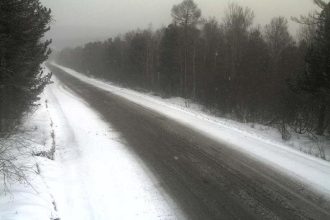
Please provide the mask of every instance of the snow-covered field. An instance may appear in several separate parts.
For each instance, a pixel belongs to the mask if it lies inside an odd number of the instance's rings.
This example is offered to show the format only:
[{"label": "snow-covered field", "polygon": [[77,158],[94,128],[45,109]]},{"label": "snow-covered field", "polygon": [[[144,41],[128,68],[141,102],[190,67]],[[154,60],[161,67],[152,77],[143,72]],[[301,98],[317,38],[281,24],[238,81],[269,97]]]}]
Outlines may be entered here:
[{"label": "snow-covered field", "polygon": [[[33,188],[23,183],[14,182],[9,186],[10,194],[0,194],[0,219],[8,220],[13,219],[31,219],[36,220],[59,219],[63,220],[106,219],[184,219],[183,215],[176,205],[165,192],[155,178],[135,155],[129,151],[124,140],[120,136],[111,126],[103,122],[101,117],[85,103],[60,85],[55,77],[55,83],[47,87],[40,101],[41,105],[38,109],[24,124],[24,129],[29,131],[18,135],[31,139],[28,156],[22,161],[34,167],[28,175]],[[42,157],[31,156],[33,152],[50,150],[54,142],[56,147],[55,161]],[[15,137],[11,138],[15,141]]]},{"label": "snow-covered field", "polygon": [[[202,112],[200,107],[195,105],[191,108],[186,108],[184,104],[184,100],[176,99],[162,99],[159,97],[134,91],[129,89],[116,86],[111,83],[88,77],[71,69],[56,64],[52,64],[73,76],[85,82],[113,93],[145,107],[158,112],[182,123],[222,143],[226,144],[284,172],[289,173],[292,177],[302,181],[313,190],[317,190],[325,195],[330,196],[330,163],[317,157],[317,150],[307,150],[311,146],[317,149],[316,143],[313,143],[305,137],[299,136],[294,136],[291,142],[285,142],[281,140],[281,136],[275,129],[259,125],[256,125],[254,129],[248,124],[244,124],[221,118],[218,118]],[[328,160],[330,154],[329,150],[327,147],[325,150]]]}]

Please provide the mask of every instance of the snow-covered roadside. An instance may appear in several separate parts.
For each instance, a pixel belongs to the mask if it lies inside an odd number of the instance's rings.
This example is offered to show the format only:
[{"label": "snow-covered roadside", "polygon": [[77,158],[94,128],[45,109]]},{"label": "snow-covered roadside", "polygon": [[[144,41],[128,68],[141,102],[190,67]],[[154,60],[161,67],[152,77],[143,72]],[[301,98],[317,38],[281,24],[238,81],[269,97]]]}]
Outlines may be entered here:
[{"label": "snow-covered roadside", "polygon": [[0,180],[0,219],[7,220],[15,219],[16,220],[25,219],[42,220],[48,219],[53,220],[58,219],[58,215],[56,209],[56,203],[43,176],[43,170],[56,168],[57,163],[44,157],[34,156],[34,154],[42,152],[50,151],[52,144],[52,135],[51,121],[46,102],[46,98],[43,94],[39,102],[40,106],[31,114],[27,115],[22,125],[17,133],[8,139],[4,140],[0,140],[0,145],[9,145],[8,154],[17,157],[13,162],[27,168],[25,169],[26,181],[19,182],[15,179],[8,180],[6,188],[1,176]]},{"label": "snow-covered roadside", "polygon": [[214,117],[203,113],[201,111],[185,108],[174,101],[176,100],[164,100],[158,97],[153,96],[149,94],[143,94],[129,89],[118,87],[110,83],[88,77],[71,69],[56,64],[52,64],[73,76],[87,83],[111,92],[138,104],[156,111],[180,122],[222,143],[224,143],[249,155],[259,160],[284,172],[288,173],[293,177],[305,182],[307,186],[324,194],[330,197],[330,163],[294,149],[286,143],[282,142],[274,130],[269,132],[261,132],[248,126],[232,121]]},{"label": "snow-covered roadside", "polygon": [[[10,194],[0,194],[0,219],[8,220],[13,219],[53,220],[57,219],[66,220],[77,219],[81,220],[88,219],[106,220],[111,219],[185,219],[184,215],[175,203],[165,192],[157,180],[139,158],[130,152],[120,134],[113,130],[111,126],[102,121],[102,118],[85,103],[63,87],[54,77],[54,83],[46,88],[42,96],[41,105],[32,117],[28,119],[24,126],[29,132],[25,134],[28,139],[32,139],[30,156],[23,162],[30,163],[35,169],[29,175],[33,188],[23,184],[17,183],[10,186]],[[31,152],[49,151],[54,142],[56,149],[54,161],[41,157],[33,157]]]},{"label": "snow-covered roadside", "polygon": [[144,219],[170,219],[183,218],[182,214],[162,189],[156,179],[136,156],[129,151],[120,135],[107,124],[103,122],[101,118],[84,103],[61,86],[55,78],[55,83],[46,89],[46,95],[49,100],[49,108],[54,121],[57,137],[57,160],[60,164],[62,172],[57,180],[49,184],[58,205],[58,212],[62,219]]}]

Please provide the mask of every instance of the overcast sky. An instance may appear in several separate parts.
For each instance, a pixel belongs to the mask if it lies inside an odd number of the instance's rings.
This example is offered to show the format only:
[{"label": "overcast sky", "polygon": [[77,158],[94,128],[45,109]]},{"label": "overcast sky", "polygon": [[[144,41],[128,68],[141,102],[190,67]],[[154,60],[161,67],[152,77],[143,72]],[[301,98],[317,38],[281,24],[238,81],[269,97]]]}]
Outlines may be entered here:
[{"label": "overcast sky", "polygon": [[[75,46],[91,40],[102,40],[130,30],[148,27],[151,23],[153,28],[157,28],[163,25],[167,25],[171,20],[170,12],[173,5],[181,2],[181,0],[41,0],[44,5],[52,9],[54,21],[50,35],[53,38],[55,47],[59,49],[64,46]],[[223,18],[224,12],[229,2],[236,2],[243,6],[249,6],[255,13],[255,24],[259,24],[263,25],[269,22],[272,17],[281,16],[286,16],[289,20],[291,16],[298,16],[302,14],[306,14],[315,8],[311,0],[194,0],[201,9],[203,17],[217,17],[219,20]],[[297,31],[297,25],[290,21],[290,29],[293,34]]]}]

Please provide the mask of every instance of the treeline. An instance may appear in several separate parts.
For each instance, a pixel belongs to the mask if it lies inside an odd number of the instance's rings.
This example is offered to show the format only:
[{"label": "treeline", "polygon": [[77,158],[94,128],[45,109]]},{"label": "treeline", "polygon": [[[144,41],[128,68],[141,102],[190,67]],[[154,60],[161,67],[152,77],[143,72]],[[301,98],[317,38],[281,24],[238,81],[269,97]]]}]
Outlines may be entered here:
[{"label": "treeline", "polygon": [[[186,0],[173,7],[171,13],[173,21],[170,25],[155,31],[149,29],[133,31],[121,36],[102,42],[89,43],[82,47],[62,50],[57,59],[60,64],[73,68],[78,71],[115,82],[125,86],[152,91],[164,97],[180,96],[200,103],[221,113],[245,122],[257,122],[277,126],[282,133],[284,139],[290,138],[289,130],[293,129],[297,132],[302,133],[315,131],[319,134],[323,134],[327,129],[329,123],[328,98],[329,90],[322,90],[322,94],[306,88],[310,86],[316,88],[320,82],[329,75],[329,70],[313,78],[317,81],[312,85],[308,75],[315,76],[314,72],[308,73],[311,65],[307,58],[316,48],[315,44],[320,41],[317,36],[329,39],[330,35],[325,36],[328,26],[322,31],[322,27],[328,25],[330,5],[320,0],[315,1],[320,7],[322,12],[309,17],[304,17],[295,20],[303,23],[299,39],[295,40],[288,31],[288,21],[282,17],[273,18],[265,27],[253,25],[254,15],[253,10],[234,4],[230,4],[221,23],[214,18],[206,19],[201,18],[201,11],[192,0]],[[315,56],[309,59],[318,66],[321,60]],[[329,58],[321,61],[327,63],[329,68]],[[324,49],[321,53],[327,53]]]},{"label": "treeline", "polygon": [[40,66],[47,58],[50,53],[49,47],[50,41],[43,41],[44,33],[49,30],[49,24],[51,20],[51,11],[43,6],[39,0],[1,0],[0,3],[0,137],[7,135],[9,131],[18,126],[24,112],[30,109],[38,99],[38,96],[50,80],[50,75],[42,74],[42,70]]}]

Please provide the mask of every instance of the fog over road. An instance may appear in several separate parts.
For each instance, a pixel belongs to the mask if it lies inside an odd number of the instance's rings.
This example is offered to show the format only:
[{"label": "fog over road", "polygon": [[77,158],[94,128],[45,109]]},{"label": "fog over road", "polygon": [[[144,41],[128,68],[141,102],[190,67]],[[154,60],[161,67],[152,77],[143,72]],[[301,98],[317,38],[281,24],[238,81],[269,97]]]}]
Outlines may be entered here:
[{"label": "fog over road", "polygon": [[301,192],[300,184],[292,180],[287,176],[231,148],[214,141],[195,131],[142,106],[136,104],[108,92],[85,83],[54,66],[48,65],[52,72],[67,88],[71,90],[92,106],[112,127],[116,129],[129,144],[131,150],[139,156],[156,176],[162,184],[161,185],[178,204],[189,219],[330,219],[330,208],[318,200],[318,196],[305,191]]}]

